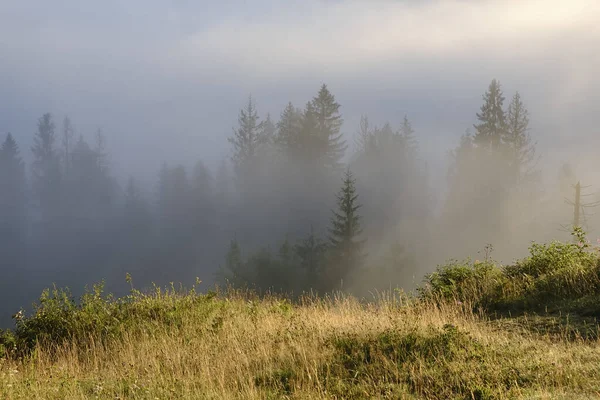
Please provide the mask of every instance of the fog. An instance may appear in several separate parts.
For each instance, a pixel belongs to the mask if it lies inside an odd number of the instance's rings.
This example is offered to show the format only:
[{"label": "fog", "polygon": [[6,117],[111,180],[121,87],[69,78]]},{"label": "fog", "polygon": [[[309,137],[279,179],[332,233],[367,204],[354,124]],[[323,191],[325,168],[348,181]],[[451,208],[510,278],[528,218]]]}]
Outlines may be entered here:
[{"label": "fog", "polygon": [[[247,280],[259,286],[295,290],[341,288],[367,295],[369,290],[399,286],[412,289],[422,276],[449,258],[484,257],[484,246],[493,244],[492,256],[505,263],[524,255],[531,240],[567,239],[574,208],[564,201],[574,196],[572,185],[581,180],[587,204],[600,199],[595,150],[600,144],[596,118],[600,100],[599,67],[600,5],[591,1],[356,1],[222,2],[107,1],[92,7],[70,0],[50,2],[0,2],[0,141],[5,143],[9,131],[19,149],[20,164],[7,149],[0,164],[0,219],[0,327],[11,326],[10,314],[30,306],[42,289],[55,283],[80,293],[84,286],[105,278],[108,292],[127,293],[126,272],[139,288],[179,281],[188,286],[199,276],[205,289],[225,278],[218,272],[232,262],[232,240],[239,245]],[[494,78],[500,82],[506,114],[517,91],[530,117],[527,131],[536,157],[524,162],[523,177],[510,178],[499,148],[461,158],[461,168],[448,152],[458,149],[466,131],[475,136],[484,96]],[[364,258],[355,270],[337,268],[335,278],[311,277],[299,254],[287,261],[281,251],[313,236],[329,244],[332,213],[347,168],[356,180]],[[312,128],[306,111],[323,93],[323,83],[338,105],[340,148],[331,161],[337,127],[317,111]],[[237,149],[229,140],[240,127],[238,116],[250,103],[259,119],[241,130],[253,138]],[[586,206],[582,223],[595,242],[600,218]],[[291,136],[282,133],[282,114],[291,101]],[[68,115],[74,131],[68,149],[64,141],[64,118]],[[325,256],[318,268],[325,269],[334,262]],[[273,126],[263,123],[269,115]]]}]

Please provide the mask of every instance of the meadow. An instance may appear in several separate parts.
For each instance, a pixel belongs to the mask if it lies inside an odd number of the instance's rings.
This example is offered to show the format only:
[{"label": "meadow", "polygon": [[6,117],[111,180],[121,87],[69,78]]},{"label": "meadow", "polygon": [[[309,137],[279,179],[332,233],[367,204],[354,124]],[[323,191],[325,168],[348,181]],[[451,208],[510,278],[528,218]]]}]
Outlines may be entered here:
[{"label": "meadow", "polygon": [[230,288],[201,293],[198,285],[186,290],[172,286],[142,293],[133,287],[129,296],[117,298],[104,294],[102,284],[94,286],[80,299],[73,299],[67,289],[51,288],[43,293],[32,314],[15,316],[15,329],[0,333],[0,399],[459,399],[587,399],[600,397],[600,352],[597,317],[600,313],[600,255],[579,230],[573,243],[532,244],[529,256],[508,266],[499,265],[492,260],[452,261],[427,276],[415,294],[399,290],[375,294],[368,300],[341,293],[288,297]]}]

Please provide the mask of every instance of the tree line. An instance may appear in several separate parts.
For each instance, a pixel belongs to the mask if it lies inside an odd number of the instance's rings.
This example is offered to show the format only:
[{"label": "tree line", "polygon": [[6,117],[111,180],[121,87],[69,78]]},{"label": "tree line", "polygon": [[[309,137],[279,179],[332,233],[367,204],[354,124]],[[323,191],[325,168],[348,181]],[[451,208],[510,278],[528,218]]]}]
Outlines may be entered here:
[{"label": "tree line", "polygon": [[[529,134],[529,114],[518,92],[514,95],[506,109],[500,83],[494,79],[485,94],[473,133],[466,133],[452,152],[447,178],[448,188],[441,216],[433,213],[436,188],[430,187],[428,166],[419,149],[419,141],[409,117],[401,114],[397,128],[388,122],[378,125],[362,115],[351,147],[343,130],[341,106],[325,84],[301,109],[289,102],[275,120],[269,113],[261,118],[255,100],[249,96],[229,137],[231,156],[214,171],[199,160],[193,168],[162,163],[153,188],[142,187],[133,177],[121,185],[113,174],[103,132],[97,131],[90,140],[79,134],[68,116],[57,125],[51,113],[39,118],[31,149],[33,161],[26,169],[13,135],[6,134],[0,150],[0,243],[6,290],[17,280],[25,287],[32,276],[46,284],[63,279],[73,285],[105,277],[116,285],[128,272],[144,284],[152,282],[189,281],[198,276],[209,282],[213,276],[222,282],[288,291],[344,289],[409,285],[424,267],[416,261],[428,259],[430,242],[446,236],[459,225],[468,241],[479,231],[493,232],[499,239],[516,227],[506,223],[507,207],[519,206],[524,214],[539,196],[539,173],[536,169],[535,145]],[[446,242],[452,246],[462,242],[454,237]]]}]

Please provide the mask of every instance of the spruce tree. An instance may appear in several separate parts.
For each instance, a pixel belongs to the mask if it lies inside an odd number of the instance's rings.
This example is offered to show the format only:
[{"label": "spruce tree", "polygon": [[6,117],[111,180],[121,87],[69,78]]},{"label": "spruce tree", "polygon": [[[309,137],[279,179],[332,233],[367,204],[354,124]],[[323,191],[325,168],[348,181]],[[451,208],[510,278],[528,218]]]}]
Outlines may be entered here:
[{"label": "spruce tree", "polygon": [[[153,255],[153,249],[156,244],[154,234],[153,218],[148,204],[141,191],[138,184],[134,178],[130,177],[127,182],[125,190],[124,208],[122,213],[120,234],[121,236],[120,244],[123,263],[134,276],[139,272],[141,276],[149,275],[148,267],[152,264],[150,259]],[[153,273],[151,279],[156,279]]]},{"label": "spruce tree", "polygon": [[65,176],[68,176],[70,168],[71,162],[71,150],[72,150],[75,133],[74,128],[69,117],[65,116],[63,123],[63,133],[62,142],[64,150],[64,164]]},{"label": "spruce tree", "polygon": [[474,143],[479,147],[495,151],[499,150],[502,144],[502,141],[506,133],[506,119],[503,107],[504,99],[500,84],[497,80],[493,79],[489,86],[487,91],[483,96],[484,103],[481,107],[480,113],[476,113],[479,123],[474,125],[476,132],[473,138]]},{"label": "spruce tree", "polygon": [[298,158],[300,145],[300,133],[302,121],[302,112],[294,107],[290,101],[281,114],[280,119],[276,126],[276,134],[274,142],[280,152],[284,154],[288,159],[295,160]]},{"label": "spruce tree", "polygon": [[125,193],[124,216],[123,220],[127,234],[126,240],[135,243],[137,248],[147,244],[147,239],[151,236],[152,228],[152,216],[147,202],[144,198],[136,181],[133,177],[130,177],[127,182]]},{"label": "spruce tree", "polygon": [[316,290],[318,291],[321,287],[319,280],[319,276],[322,274],[324,266],[327,244],[318,238],[315,234],[312,225],[308,236],[295,246],[295,252],[300,260],[300,267],[304,270],[307,289]]},{"label": "spruce tree", "polygon": [[264,146],[271,146],[275,140],[276,126],[273,122],[269,112],[266,117],[260,125],[260,134],[259,132],[261,144]]},{"label": "spruce tree", "polygon": [[343,139],[343,134],[340,132],[343,121],[342,117],[339,111],[341,105],[336,102],[334,95],[330,92],[324,83],[318,93],[312,100],[312,111],[314,115],[316,126],[315,136],[320,146],[318,153],[320,160],[324,166],[334,170],[339,170],[343,156],[347,147],[346,143]]},{"label": "spruce tree", "polygon": [[14,247],[22,244],[23,236],[25,232],[26,212],[26,182],[24,164],[20,156],[18,147],[12,135],[8,133],[5,140],[0,147],[0,245],[3,244],[7,245],[4,254],[14,252]]},{"label": "spruce tree", "polygon": [[359,129],[355,141],[356,147],[356,151],[358,156],[367,156],[373,153],[377,149],[376,138],[376,134],[373,133],[377,131],[376,127],[373,129],[370,125],[368,117],[362,114],[359,125]]},{"label": "spruce tree", "polygon": [[411,123],[406,115],[405,115],[401,126],[399,130],[399,134],[403,144],[407,151],[407,155],[415,156],[418,150],[418,143],[416,138],[414,134],[415,133]]},{"label": "spruce tree", "polygon": [[328,266],[329,272],[327,279],[328,283],[337,286],[343,278],[360,267],[363,257],[362,249],[364,241],[358,238],[362,232],[358,211],[361,206],[358,202],[358,194],[356,193],[355,180],[349,169],[347,169],[344,176],[343,185],[336,197],[337,210],[332,212],[331,224],[329,230],[329,244],[332,258],[331,265]]},{"label": "spruce tree", "polygon": [[239,288],[248,285],[249,281],[248,273],[246,269],[246,265],[242,258],[241,249],[237,240],[234,239],[230,241],[229,247],[225,259],[225,265],[219,270],[218,275],[221,280],[225,283],[234,287],[235,288]]},{"label": "spruce tree", "polygon": [[259,119],[257,111],[252,97],[250,95],[246,107],[241,110],[238,117],[238,128],[234,130],[234,135],[227,140],[232,144],[233,150],[232,160],[236,177],[239,184],[243,184],[252,174],[255,171],[259,147],[263,144],[265,140],[262,135],[262,130],[263,126]]},{"label": "spruce tree", "polygon": [[60,207],[62,178],[59,155],[55,147],[55,125],[50,114],[46,112],[38,121],[38,129],[34,137],[32,149],[34,158],[32,166],[32,187],[37,197],[37,201],[41,211],[43,218],[47,221],[57,216]]},{"label": "spruce tree", "polygon": [[522,101],[520,95],[517,91],[510,102],[508,109],[506,134],[504,140],[506,144],[506,150],[512,176],[516,184],[523,181],[533,174],[532,167],[535,157],[535,146],[529,134],[529,114]]}]

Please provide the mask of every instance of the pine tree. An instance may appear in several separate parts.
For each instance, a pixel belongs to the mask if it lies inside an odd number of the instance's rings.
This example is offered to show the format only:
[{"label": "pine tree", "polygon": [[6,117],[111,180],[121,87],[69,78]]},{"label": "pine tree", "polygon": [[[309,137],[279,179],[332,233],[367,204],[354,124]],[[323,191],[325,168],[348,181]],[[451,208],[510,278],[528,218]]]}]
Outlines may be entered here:
[{"label": "pine tree", "polygon": [[220,164],[216,172],[215,179],[215,189],[216,201],[223,209],[229,205],[232,188],[232,179],[229,170],[228,165],[225,159],[223,159]]},{"label": "pine tree", "polygon": [[517,183],[525,180],[533,174],[532,167],[535,157],[535,146],[529,134],[529,114],[522,101],[519,93],[516,92],[509,105],[508,109],[506,134],[504,140],[507,147],[506,149],[513,180]]},{"label": "pine tree", "polygon": [[213,195],[214,185],[214,179],[209,168],[200,160],[194,165],[192,184],[192,189],[194,193],[194,202],[203,204],[211,201]]},{"label": "pine tree", "polygon": [[246,265],[243,261],[240,246],[236,239],[230,241],[229,248],[225,258],[225,265],[220,270],[218,274],[220,278],[228,284],[233,286],[235,288],[239,288],[248,285],[249,279],[246,269]]},{"label": "pine tree", "polygon": [[98,129],[95,135],[95,145],[94,150],[96,157],[98,169],[102,174],[107,174],[109,167],[109,159],[108,154],[106,148],[106,138],[102,130]]},{"label": "pine tree", "polygon": [[474,143],[479,147],[495,151],[499,150],[502,144],[502,141],[506,133],[506,119],[503,107],[504,99],[500,83],[494,79],[490,84],[488,90],[483,96],[484,103],[481,107],[481,112],[476,114],[480,124],[474,124],[476,132],[473,138]]},{"label": "pine tree", "polygon": [[26,212],[26,182],[24,164],[20,156],[18,147],[12,135],[8,133],[5,140],[0,147],[0,244],[8,245],[3,254],[15,251],[14,247],[22,243],[25,232]]},{"label": "pine tree", "polygon": [[322,274],[324,266],[327,244],[318,238],[315,234],[312,225],[308,236],[295,246],[295,252],[298,256],[300,260],[300,266],[305,271],[306,279],[306,288],[319,291],[320,287],[319,276]]},{"label": "pine tree", "polygon": [[355,140],[356,150],[358,156],[367,156],[378,150],[377,149],[376,136],[377,135],[373,133],[378,131],[376,127],[373,129],[370,125],[368,117],[366,115],[362,115],[359,125],[359,129]]},{"label": "pine tree", "polygon": [[193,218],[195,226],[195,233],[199,238],[208,231],[210,226],[215,219],[214,210],[214,184],[212,175],[210,170],[206,167],[202,161],[198,161],[194,167],[191,185],[192,206]]},{"label": "pine tree", "polygon": [[245,180],[255,172],[259,147],[266,141],[262,135],[263,124],[259,120],[258,113],[251,95],[246,106],[246,107],[240,111],[238,118],[238,128],[234,130],[234,135],[227,140],[233,145],[233,153],[232,160],[237,180],[239,184],[245,183]]},{"label": "pine tree", "polygon": [[337,203],[337,211],[332,211],[333,215],[331,221],[329,242],[332,258],[332,263],[329,267],[328,283],[335,285],[342,279],[350,273],[355,271],[361,264],[363,257],[362,249],[364,241],[358,238],[362,231],[358,210],[362,206],[358,204],[358,197],[355,186],[355,180],[349,169],[346,169],[343,185],[336,197]]},{"label": "pine tree", "polygon": [[309,165],[316,166],[324,157],[324,150],[326,147],[323,140],[317,135],[318,124],[316,111],[312,102],[308,102],[303,110],[298,138],[296,143],[301,160],[308,163]]},{"label": "pine tree", "polygon": [[151,231],[152,222],[149,207],[140,190],[135,179],[131,176],[127,182],[125,193],[124,217],[128,234],[128,240],[133,240],[139,242],[139,237],[147,238]]},{"label": "pine tree", "polygon": [[61,197],[61,184],[62,176],[60,166],[60,158],[55,146],[55,125],[50,114],[46,112],[38,121],[38,130],[34,137],[34,143],[31,149],[33,153],[34,158],[32,166],[32,188],[37,196],[38,204],[41,210],[42,216],[46,221],[56,216],[59,209]]},{"label": "pine tree", "polygon": [[340,106],[335,100],[334,95],[330,92],[325,84],[323,84],[317,95],[312,100],[312,113],[313,111],[316,124],[314,133],[320,146],[318,153],[320,161],[324,166],[334,170],[339,170],[343,156],[347,147],[346,142],[342,139],[343,135],[340,131],[343,121],[342,117],[339,111]]},{"label": "pine tree", "polygon": [[414,130],[411,123],[406,115],[405,115],[401,126],[399,130],[399,134],[403,144],[407,151],[407,155],[415,156],[418,150],[418,143],[416,138],[414,134]]},{"label": "pine tree", "polygon": [[65,116],[63,123],[63,133],[62,142],[64,149],[64,162],[65,176],[69,175],[70,166],[71,164],[71,153],[75,132],[74,128],[68,116]]},{"label": "pine tree", "polygon": [[266,117],[260,125],[261,129],[259,134],[260,136],[261,144],[265,147],[271,146],[275,140],[276,126],[273,122],[269,112]]},{"label": "pine tree", "polygon": [[[149,267],[152,266],[153,251],[155,244],[153,218],[148,203],[144,197],[135,179],[131,176],[127,182],[125,192],[125,199],[121,222],[121,229],[119,230],[121,235],[121,257],[123,265],[127,267],[127,271],[136,275],[138,271],[140,276],[149,275]],[[157,279],[153,273],[151,279]]]},{"label": "pine tree", "polygon": [[280,151],[290,159],[297,159],[299,155],[300,141],[300,133],[302,126],[302,112],[294,107],[290,101],[281,114],[280,119],[276,126],[275,144]]}]

